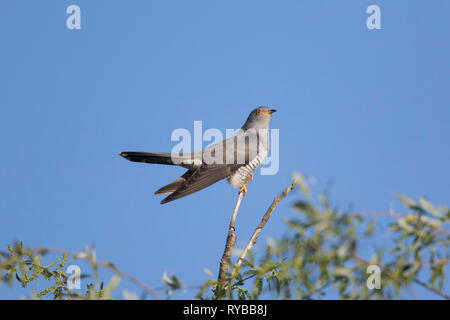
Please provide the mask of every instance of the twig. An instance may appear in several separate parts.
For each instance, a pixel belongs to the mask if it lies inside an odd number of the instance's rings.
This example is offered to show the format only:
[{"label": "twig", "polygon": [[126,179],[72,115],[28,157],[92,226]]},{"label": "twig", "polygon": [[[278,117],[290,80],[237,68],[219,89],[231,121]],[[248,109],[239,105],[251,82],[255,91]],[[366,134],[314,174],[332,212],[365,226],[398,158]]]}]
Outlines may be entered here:
[{"label": "twig", "polygon": [[[226,278],[230,265],[232,252],[236,241],[235,226],[235,222],[240,205],[244,196],[244,192],[241,190],[239,193],[238,199],[235,206],[229,226],[225,247],[220,263],[220,268],[219,270],[217,292],[223,291],[226,283]],[[244,184],[246,188],[252,177],[253,176],[249,175]],[[213,301],[219,298],[219,294],[214,294]]]},{"label": "twig", "polygon": [[246,256],[249,250],[253,247],[256,242],[258,237],[262,230],[265,225],[270,218],[275,208],[276,208],[283,198],[285,198],[289,192],[295,188],[297,182],[295,179],[279,196],[275,198],[270,206],[264,215],[261,221],[255,230],[247,245],[238,260],[234,266],[235,271],[241,264],[243,260]]},{"label": "twig", "polygon": [[444,298],[448,300],[450,300],[450,296],[435,288],[427,284],[416,278],[413,278],[413,281],[417,284],[418,284],[423,287],[431,291]]},{"label": "twig", "polygon": [[[235,220],[243,195],[244,194],[240,193],[230,222],[228,235],[224,252],[220,264],[220,270],[218,280],[219,284],[217,288],[217,292],[223,291],[226,287],[226,279],[231,261],[232,252],[236,241],[235,226]],[[297,179],[294,179],[290,186],[283,191],[279,196],[275,198],[263,217],[260,223],[253,234],[249,242],[238,260],[234,266],[232,276],[233,276],[236,269],[241,265],[242,261],[255,243],[261,231],[282,199],[286,197],[289,192],[294,189],[297,183]],[[218,295],[214,293],[213,299],[219,299]],[[246,180],[246,185],[247,185],[250,179]]]},{"label": "twig", "polygon": [[402,218],[406,216],[406,214],[397,213],[393,212],[359,212],[357,213],[351,213],[350,216],[370,216],[374,217],[379,216],[386,216],[394,218]]}]

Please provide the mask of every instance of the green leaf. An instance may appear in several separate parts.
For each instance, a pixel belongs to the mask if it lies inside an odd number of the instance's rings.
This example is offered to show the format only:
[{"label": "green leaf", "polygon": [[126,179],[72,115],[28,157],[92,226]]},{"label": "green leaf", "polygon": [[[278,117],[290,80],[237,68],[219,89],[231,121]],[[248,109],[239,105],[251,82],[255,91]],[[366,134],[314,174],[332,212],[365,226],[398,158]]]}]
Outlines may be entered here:
[{"label": "green leaf", "polygon": [[365,232],[365,236],[368,236],[372,234],[373,232],[374,227],[375,223],[375,219],[371,219],[373,220],[371,221],[368,228]]},{"label": "green leaf", "polygon": [[51,292],[52,291],[53,291],[58,287],[56,286],[50,286],[50,287],[44,290],[37,294],[38,297],[41,297]]},{"label": "green leaf", "polygon": [[181,282],[176,276],[172,275],[171,274],[170,278],[168,277],[166,272],[164,272],[162,277],[162,281],[167,285],[173,290],[181,288]]},{"label": "green leaf", "polygon": [[242,274],[245,275],[249,275],[247,274],[256,275],[260,273],[258,271],[253,269],[250,269],[246,271]]},{"label": "green leaf", "polygon": [[302,194],[308,199],[312,198],[311,197],[311,193],[307,183],[301,173],[299,173],[294,175],[294,178],[298,185]]},{"label": "green leaf", "polygon": [[255,263],[254,256],[252,250],[248,250],[247,254],[249,265],[252,268],[254,268]]},{"label": "green leaf", "polygon": [[136,293],[132,292],[128,292],[127,290],[123,290],[122,293],[123,296],[125,300],[139,300],[138,295]]},{"label": "green leaf", "polygon": [[245,259],[243,259],[241,260],[243,264],[251,268],[254,268],[254,264],[249,261]]},{"label": "green leaf", "polygon": [[424,209],[434,216],[435,216],[439,218],[444,218],[444,216],[440,213],[438,209],[433,206],[429,201],[423,198],[419,198],[419,202]]},{"label": "green leaf", "polygon": [[13,254],[15,255],[16,253],[14,249],[8,244],[7,246],[9,251]]},{"label": "green leaf", "polygon": [[20,282],[21,282],[22,287],[25,288],[26,286],[26,282],[23,278],[22,280],[16,271],[15,277],[16,275],[16,279]]},{"label": "green leaf", "polygon": [[49,268],[53,266],[60,261],[60,258],[55,259],[52,263],[51,263],[47,266],[44,268]]},{"label": "green leaf", "polygon": [[255,295],[258,296],[261,294],[263,286],[262,278],[259,278],[255,280],[254,289]]},{"label": "green leaf", "polygon": [[111,293],[116,289],[120,282],[121,278],[119,274],[118,273],[113,276],[104,290],[104,296],[109,297],[110,297]]},{"label": "green leaf", "polygon": [[208,276],[214,277],[214,275],[210,269],[206,268],[203,269],[203,270],[205,274],[210,275]]},{"label": "green leaf", "polygon": [[410,208],[414,208],[418,207],[418,204],[413,200],[405,196],[401,195],[396,195],[396,196],[406,207]]},{"label": "green leaf", "polygon": [[238,296],[239,300],[245,300],[246,298],[246,297],[250,300],[252,300],[252,296],[248,291],[248,290],[242,288],[238,288]]}]

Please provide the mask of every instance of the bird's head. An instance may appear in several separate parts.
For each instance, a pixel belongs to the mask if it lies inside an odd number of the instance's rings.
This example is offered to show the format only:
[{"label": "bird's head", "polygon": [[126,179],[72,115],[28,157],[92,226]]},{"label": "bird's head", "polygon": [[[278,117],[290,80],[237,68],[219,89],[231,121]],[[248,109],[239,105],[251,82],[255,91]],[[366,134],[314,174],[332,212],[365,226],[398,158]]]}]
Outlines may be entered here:
[{"label": "bird's head", "polygon": [[272,114],[277,111],[275,109],[271,109],[266,106],[260,106],[252,111],[249,115],[246,122],[243,127],[244,131],[245,129],[254,128],[268,128],[269,123],[272,118]]}]

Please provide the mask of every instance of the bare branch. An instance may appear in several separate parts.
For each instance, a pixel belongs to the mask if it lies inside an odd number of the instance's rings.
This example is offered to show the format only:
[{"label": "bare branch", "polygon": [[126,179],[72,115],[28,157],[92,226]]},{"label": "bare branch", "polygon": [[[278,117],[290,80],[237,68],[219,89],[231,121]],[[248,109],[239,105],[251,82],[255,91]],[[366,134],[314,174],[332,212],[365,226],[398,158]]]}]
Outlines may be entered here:
[{"label": "bare branch", "polygon": [[[236,240],[235,227],[235,222],[240,205],[245,194],[244,190],[240,190],[238,198],[232,216],[229,226],[225,247],[220,263],[220,268],[218,278],[219,285],[216,289],[218,291],[222,291],[225,287],[226,282],[226,278],[230,265],[232,252],[234,248]],[[246,179],[244,186],[247,187],[252,177],[250,174]],[[219,298],[218,294],[214,294],[213,299],[215,300]]]},{"label": "bare branch", "polygon": [[249,250],[253,247],[256,242],[258,237],[262,230],[265,225],[270,218],[274,210],[278,205],[281,201],[281,200],[285,198],[289,192],[295,188],[297,182],[295,179],[279,196],[275,198],[270,206],[264,215],[261,221],[255,230],[247,245],[238,260],[234,266],[235,271],[241,264],[243,260],[246,256]]}]

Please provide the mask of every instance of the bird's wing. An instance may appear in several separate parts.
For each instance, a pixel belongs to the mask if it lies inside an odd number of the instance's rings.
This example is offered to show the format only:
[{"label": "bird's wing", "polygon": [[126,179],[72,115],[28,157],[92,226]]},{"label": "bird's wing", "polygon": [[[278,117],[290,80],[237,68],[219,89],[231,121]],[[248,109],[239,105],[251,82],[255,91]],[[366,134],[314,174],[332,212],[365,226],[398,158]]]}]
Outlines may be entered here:
[{"label": "bird's wing", "polygon": [[175,191],[167,197],[160,202],[163,204],[180,198],[189,195],[205,188],[231,175],[239,166],[233,165],[212,164],[212,165],[203,164]]},{"label": "bird's wing", "polygon": [[209,146],[203,150],[203,156],[202,154],[203,161],[209,164],[214,164],[243,165],[247,164],[255,158],[260,153],[260,140],[259,135],[252,131],[239,131],[236,135],[221,142]]}]

